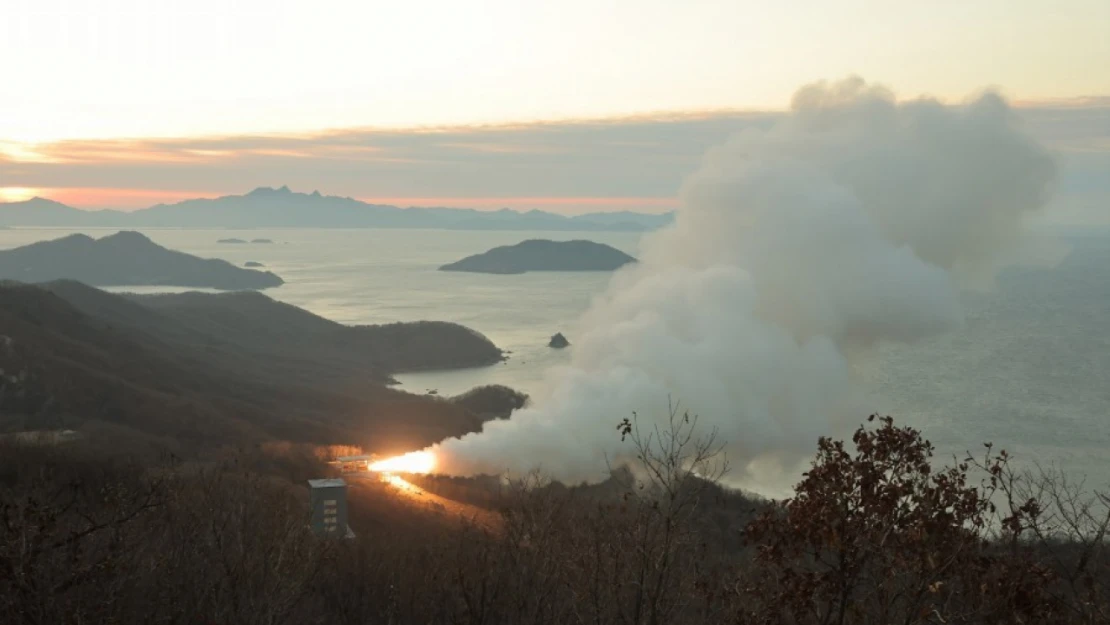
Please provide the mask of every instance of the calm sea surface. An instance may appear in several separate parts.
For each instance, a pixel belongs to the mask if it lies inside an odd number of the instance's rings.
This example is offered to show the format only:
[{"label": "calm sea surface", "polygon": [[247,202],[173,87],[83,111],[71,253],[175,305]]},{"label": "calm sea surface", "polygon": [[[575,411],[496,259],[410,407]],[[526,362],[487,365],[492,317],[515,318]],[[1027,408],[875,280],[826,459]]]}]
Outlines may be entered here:
[{"label": "calm sea surface", "polygon": [[[1068,237],[1072,255],[1054,269],[1013,269],[1003,273],[994,292],[966,295],[966,328],[913,346],[890,346],[867,372],[875,411],[889,412],[904,422],[920,426],[943,454],[957,453],[989,440],[1016,454],[1021,461],[1055,465],[1089,477],[1089,485],[1110,485],[1110,235]],[[589,238],[637,255],[640,235],[627,233],[471,232],[423,230],[144,230],[156,243],[193,254],[226,259],[235,264],[258,260],[287,282],[264,293],[347,325],[430,319],[458,322],[481,332],[512,355],[506,363],[480,369],[400,375],[402,387],[417,393],[436,388],[441,394],[453,394],[479,384],[500,383],[540,395],[545,369],[567,361],[574,344],[576,319],[606,286],[609,275],[586,273],[535,273],[513,276],[439,272],[436,267],[497,245],[512,244],[528,238]],[[72,230],[0,229],[0,250],[64,235]],[[567,350],[547,349],[547,339],[557,331],[565,332],[573,345]],[[274,244],[216,244],[220,238],[272,238]],[[82,231],[98,238],[112,231],[89,229]]]}]

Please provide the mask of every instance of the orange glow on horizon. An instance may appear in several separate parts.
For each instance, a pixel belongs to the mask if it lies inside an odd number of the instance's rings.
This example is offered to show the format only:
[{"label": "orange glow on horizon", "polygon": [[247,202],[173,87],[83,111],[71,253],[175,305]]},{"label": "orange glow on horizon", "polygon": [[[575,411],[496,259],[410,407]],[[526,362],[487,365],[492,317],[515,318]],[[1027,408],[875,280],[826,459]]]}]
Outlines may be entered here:
[{"label": "orange glow on horizon", "polygon": [[169,203],[198,198],[215,198],[226,194],[200,191],[153,190],[149,189],[58,187],[60,188],[34,188],[35,195],[53,200],[77,208],[90,210],[103,209],[135,210],[149,207],[161,203]]},{"label": "orange glow on horizon", "polygon": [[41,190],[39,189],[24,187],[0,187],[0,202],[19,202],[28,200],[41,194]]},{"label": "orange glow on horizon", "polygon": [[[490,211],[506,208],[523,211],[536,209],[568,214],[627,210],[646,213],[663,212],[677,208],[678,202],[675,198],[655,197],[626,197],[530,196],[526,197],[359,197],[355,199],[372,204],[382,204],[403,207],[436,207],[467,208]],[[91,210],[103,209],[136,210],[162,203],[170,203],[199,198],[211,199],[227,195],[237,195],[248,193],[249,189],[222,192],[115,188],[62,188],[0,187],[0,202],[21,201],[35,196],[47,198],[77,208]],[[326,196],[332,194],[320,189]]]},{"label": "orange glow on horizon", "polygon": [[416,451],[379,461],[370,465],[369,470],[375,472],[398,473],[414,473],[423,474],[430,473],[435,467],[435,456],[429,451]]}]

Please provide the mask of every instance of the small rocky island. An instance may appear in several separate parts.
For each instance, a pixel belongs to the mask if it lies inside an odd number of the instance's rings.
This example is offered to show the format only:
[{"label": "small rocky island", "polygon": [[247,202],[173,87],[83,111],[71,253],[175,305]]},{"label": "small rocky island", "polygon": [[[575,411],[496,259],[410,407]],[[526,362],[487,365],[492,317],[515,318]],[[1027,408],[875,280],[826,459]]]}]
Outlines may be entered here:
[{"label": "small rocky island", "polygon": [[610,246],[585,240],[559,241],[532,239],[514,245],[496,247],[484,253],[473,255],[440,267],[440,271],[454,271],[499,274],[517,274],[533,271],[612,271],[626,264],[636,262],[636,259]]},{"label": "small rocky island", "polygon": [[32,283],[69,279],[95,286],[172,286],[210,288],[222,290],[247,290],[262,289],[283,285],[283,280],[273,273],[248,270],[217,259],[205,259],[161,247],[139,232],[123,231],[97,240],[81,233],[0,252],[0,278]]},{"label": "small rocky island", "polygon": [[265,238],[257,238],[249,241],[238,238],[226,238],[217,240],[217,243],[222,244],[238,244],[273,244],[273,240]]},{"label": "small rocky island", "polygon": [[548,346],[552,348],[561,349],[569,346],[569,342],[566,338],[562,333],[557,333],[550,338]]},{"label": "small rocky island", "polygon": [[265,266],[264,264],[256,261],[248,261],[244,263],[244,267],[251,268],[260,268]]}]

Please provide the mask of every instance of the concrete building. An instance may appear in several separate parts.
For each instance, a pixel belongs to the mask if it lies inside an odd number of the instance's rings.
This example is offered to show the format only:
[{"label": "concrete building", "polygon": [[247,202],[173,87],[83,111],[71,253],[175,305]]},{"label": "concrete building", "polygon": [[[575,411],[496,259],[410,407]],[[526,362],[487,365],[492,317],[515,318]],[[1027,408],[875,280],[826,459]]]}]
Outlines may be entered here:
[{"label": "concrete building", "polygon": [[347,483],[341,478],[308,480],[310,487],[311,521],[311,528],[317,535],[344,538],[351,538],[355,536],[348,526],[347,489]]}]

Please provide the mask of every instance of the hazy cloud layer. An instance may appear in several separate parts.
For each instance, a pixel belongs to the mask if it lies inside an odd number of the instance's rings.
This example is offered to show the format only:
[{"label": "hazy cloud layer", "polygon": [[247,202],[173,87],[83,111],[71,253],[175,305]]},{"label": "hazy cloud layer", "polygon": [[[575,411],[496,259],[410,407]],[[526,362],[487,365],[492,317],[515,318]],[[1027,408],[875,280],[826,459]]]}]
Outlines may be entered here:
[{"label": "hazy cloud layer", "polygon": [[[781,113],[722,113],[702,115],[412,130],[353,129],[296,136],[239,136],[180,139],[77,141],[31,146],[0,142],[0,187],[26,187],[38,189],[74,189],[66,196],[80,205],[136,207],[150,203],[161,194],[168,202],[187,196],[241,193],[255,187],[288,185],[294,189],[400,203],[560,209],[581,205],[592,210],[608,208],[662,210],[675,206],[681,179],[696,170],[703,152],[745,128],[766,128],[782,117]],[[1091,98],[1081,101],[1026,107],[1017,110],[1027,130],[1057,154],[1061,167],[1057,199],[1061,215],[1104,221],[1110,198],[1110,98]]]}]

